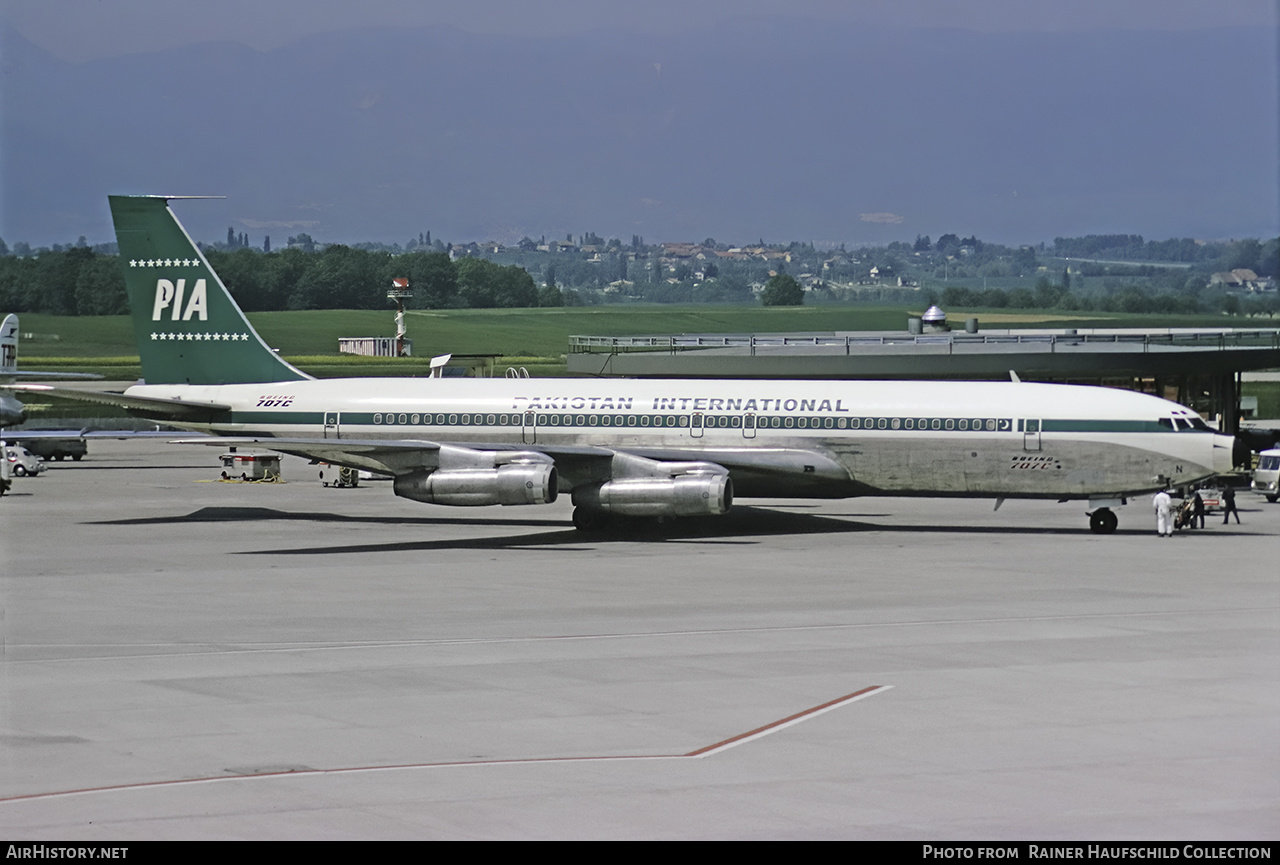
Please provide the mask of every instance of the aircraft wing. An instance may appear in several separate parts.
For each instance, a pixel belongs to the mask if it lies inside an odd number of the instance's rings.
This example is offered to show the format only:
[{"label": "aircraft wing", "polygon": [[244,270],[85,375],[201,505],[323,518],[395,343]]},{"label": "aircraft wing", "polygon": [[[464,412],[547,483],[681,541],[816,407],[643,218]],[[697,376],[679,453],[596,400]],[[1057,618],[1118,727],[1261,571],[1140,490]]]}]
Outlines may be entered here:
[{"label": "aircraft wing", "polygon": [[615,452],[603,448],[573,447],[551,452],[547,448],[529,447],[508,443],[491,444],[474,442],[454,443],[416,440],[360,439],[326,439],[238,436],[211,436],[200,438],[172,440],[176,444],[200,444],[224,447],[255,447],[382,474],[400,475],[424,469],[438,468],[441,447],[470,452],[494,451],[513,452],[517,451],[541,453],[559,461],[557,454],[572,460],[592,462],[607,461]]},{"label": "aircraft wing", "polygon": [[439,443],[417,440],[315,439],[242,436],[208,436],[210,437],[171,440],[176,444],[200,444],[223,447],[255,447],[338,465],[361,469],[381,474],[400,475],[422,469],[433,469],[438,467]]},{"label": "aircraft wing", "polygon": [[129,396],[121,393],[104,391],[90,391],[39,384],[0,384],[0,389],[16,392],[42,394],[76,401],[121,407],[134,410],[145,415],[154,415],[155,419],[194,422],[211,422],[218,414],[230,411],[230,406],[216,403]]},{"label": "aircraft wing", "polygon": [[567,487],[606,481],[615,476],[614,459],[619,456],[637,457],[659,464],[688,465],[692,462],[715,464],[729,471],[741,496],[820,495],[842,496],[855,495],[868,491],[852,481],[847,470],[832,456],[816,450],[789,448],[621,448],[569,445],[370,439],[328,439],[214,436],[174,442],[229,447],[254,447],[384,474],[396,475],[439,468],[441,449],[474,454],[485,452],[534,452],[553,459]]},{"label": "aircraft wing", "polygon": [[662,463],[710,462],[730,471],[738,495],[752,497],[785,497],[795,495],[840,497],[864,494],[872,490],[854,482],[846,469],[831,455],[816,449],[773,447],[707,447],[692,444],[685,447],[612,447],[512,443],[490,444],[441,442],[458,447],[479,449],[537,451],[553,458],[566,481],[571,485],[609,479],[612,457],[622,454]]}]

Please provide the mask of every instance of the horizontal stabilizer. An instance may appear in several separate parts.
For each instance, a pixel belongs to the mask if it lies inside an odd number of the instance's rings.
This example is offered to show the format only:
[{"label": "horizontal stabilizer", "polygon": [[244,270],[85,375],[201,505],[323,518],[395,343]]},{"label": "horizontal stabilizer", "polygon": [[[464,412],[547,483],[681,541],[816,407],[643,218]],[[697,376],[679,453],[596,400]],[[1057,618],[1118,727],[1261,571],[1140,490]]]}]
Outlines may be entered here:
[{"label": "horizontal stabilizer", "polygon": [[28,441],[77,439],[84,440],[126,440],[140,438],[154,438],[163,437],[171,440],[175,434],[172,430],[99,430],[83,428],[79,429],[46,429],[34,430],[12,429],[0,429],[0,438],[9,441]]},{"label": "horizontal stabilizer", "polygon": [[8,370],[0,372],[0,380],[24,379],[59,380],[102,380],[103,376],[99,374],[32,370]]},{"label": "horizontal stabilizer", "polygon": [[213,421],[217,415],[230,411],[230,406],[217,403],[131,396],[121,393],[101,391],[90,391],[39,384],[0,384],[0,389],[16,392],[41,394],[74,401],[121,407],[151,419],[208,423]]}]

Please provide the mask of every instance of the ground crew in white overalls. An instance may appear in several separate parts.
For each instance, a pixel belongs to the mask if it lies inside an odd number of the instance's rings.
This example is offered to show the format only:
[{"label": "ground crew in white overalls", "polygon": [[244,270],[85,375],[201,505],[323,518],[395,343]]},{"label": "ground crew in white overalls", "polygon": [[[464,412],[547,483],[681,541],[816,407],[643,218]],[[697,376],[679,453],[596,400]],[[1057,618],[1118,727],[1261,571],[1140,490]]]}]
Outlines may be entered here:
[{"label": "ground crew in white overalls", "polygon": [[1153,506],[1156,512],[1158,535],[1171,537],[1173,532],[1174,507],[1172,498],[1167,490],[1160,490],[1153,498]]}]

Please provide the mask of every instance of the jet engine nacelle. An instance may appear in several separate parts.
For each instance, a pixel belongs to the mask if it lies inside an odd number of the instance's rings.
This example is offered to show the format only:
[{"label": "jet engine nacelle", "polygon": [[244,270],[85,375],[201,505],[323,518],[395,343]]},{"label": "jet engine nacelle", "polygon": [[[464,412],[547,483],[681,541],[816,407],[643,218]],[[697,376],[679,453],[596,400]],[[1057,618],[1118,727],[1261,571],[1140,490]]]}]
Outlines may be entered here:
[{"label": "jet engine nacelle", "polygon": [[555,501],[558,493],[558,476],[554,463],[542,454],[489,452],[450,448],[451,453],[445,454],[442,447],[442,467],[434,470],[420,470],[397,476],[394,480],[394,492],[398,496],[425,503],[460,506],[548,504]]},{"label": "jet engine nacelle", "polygon": [[647,517],[717,515],[726,513],[732,505],[732,482],[727,473],[711,474],[688,474],[665,478],[642,478],[611,480],[600,485],[574,489],[573,495],[574,505],[625,516]]}]

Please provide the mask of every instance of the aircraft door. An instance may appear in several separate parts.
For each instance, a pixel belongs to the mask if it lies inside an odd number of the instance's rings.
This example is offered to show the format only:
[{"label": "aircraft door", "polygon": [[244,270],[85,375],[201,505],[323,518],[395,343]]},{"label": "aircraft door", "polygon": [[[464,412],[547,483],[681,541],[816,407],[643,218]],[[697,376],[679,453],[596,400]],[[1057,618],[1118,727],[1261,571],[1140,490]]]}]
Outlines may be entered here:
[{"label": "aircraft door", "polygon": [[536,443],[536,417],[535,413],[531,411],[523,412],[522,421],[522,442],[529,444]]},{"label": "aircraft door", "polygon": [[323,437],[327,439],[331,438],[335,439],[340,437],[340,412],[324,412]]},{"label": "aircraft door", "polygon": [[756,415],[753,413],[745,413],[742,418],[742,433],[745,438],[754,439],[756,435]]},{"label": "aircraft door", "polygon": [[695,438],[699,438],[703,437],[705,417],[702,412],[695,412],[691,415],[690,426],[690,435]]},{"label": "aircraft door", "polygon": [[1037,452],[1041,450],[1041,419],[1025,419],[1022,423],[1024,435],[1024,451],[1031,452]]}]

